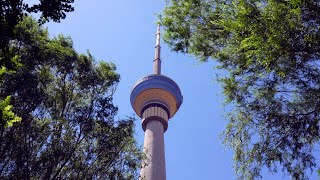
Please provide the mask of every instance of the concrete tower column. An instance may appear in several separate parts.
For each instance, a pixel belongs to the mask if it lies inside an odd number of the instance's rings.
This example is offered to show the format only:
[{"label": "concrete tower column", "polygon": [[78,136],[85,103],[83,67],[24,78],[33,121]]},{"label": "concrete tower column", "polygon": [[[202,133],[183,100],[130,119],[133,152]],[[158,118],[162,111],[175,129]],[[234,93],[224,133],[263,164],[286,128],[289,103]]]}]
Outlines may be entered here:
[{"label": "concrete tower column", "polygon": [[165,154],[164,147],[164,133],[167,128],[168,114],[164,108],[162,104],[153,103],[146,106],[145,110],[143,111],[142,116],[143,120],[142,125],[145,132],[144,142],[144,146],[143,150],[146,156],[146,159],[143,165],[140,176],[141,176],[141,179],[150,180],[165,180],[166,178]]},{"label": "concrete tower column", "polygon": [[146,161],[143,166],[144,166],[141,171],[141,175],[142,179],[149,180],[165,180],[166,178],[165,160],[164,145],[164,130],[163,125],[160,121],[151,119],[147,124],[146,127],[144,141],[144,146],[143,150],[146,155]]}]

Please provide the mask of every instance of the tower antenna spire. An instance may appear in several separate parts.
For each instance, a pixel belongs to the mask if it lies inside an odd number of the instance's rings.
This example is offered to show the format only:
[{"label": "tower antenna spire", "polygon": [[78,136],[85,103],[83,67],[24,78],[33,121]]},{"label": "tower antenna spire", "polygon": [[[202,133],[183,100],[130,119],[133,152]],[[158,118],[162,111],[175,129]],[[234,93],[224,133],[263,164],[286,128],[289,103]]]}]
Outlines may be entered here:
[{"label": "tower antenna spire", "polygon": [[161,73],[161,61],[160,54],[161,50],[160,41],[160,23],[158,23],[157,28],[156,38],[155,55],[153,62],[153,74],[155,74],[160,75]]}]

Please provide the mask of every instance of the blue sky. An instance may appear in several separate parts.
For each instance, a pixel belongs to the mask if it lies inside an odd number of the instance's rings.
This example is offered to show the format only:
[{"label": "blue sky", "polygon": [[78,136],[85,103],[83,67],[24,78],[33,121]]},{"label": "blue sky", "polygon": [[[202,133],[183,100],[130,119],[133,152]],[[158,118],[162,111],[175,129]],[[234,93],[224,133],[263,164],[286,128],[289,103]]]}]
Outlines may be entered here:
[{"label": "blue sky", "polygon": [[[184,97],[184,101],[178,113],[170,120],[168,130],[165,134],[165,144],[167,180],[192,180],[235,179],[232,163],[232,152],[223,145],[219,136],[226,124],[224,117],[227,112],[223,105],[224,98],[220,87],[215,79],[216,75],[213,62],[205,63],[199,63],[193,56],[171,52],[167,45],[162,42],[162,74],[171,77],[180,87]],[[117,71],[122,77],[114,97],[114,102],[119,108],[118,118],[123,118],[134,113],[129,100],[131,88],[135,81],[144,76],[152,73],[152,64],[154,53],[157,14],[161,12],[166,3],[162,0],[151,1],[143,0],[118,0],[114,1],[96,0],[76,0],[75,5],[75,12],[67,14],[67,18],[60,23],[47,23],[49,33],[53,36],[62,33],[72,37],[75,49],[82,54],[89,50],[96,59],[116,63]],[[138,142],[142,147],[143,141],[143,132],[140,119],[136,124],[136,134]],[[273,175],[263,173],[264,179],[291,179],[283,174]]]}]

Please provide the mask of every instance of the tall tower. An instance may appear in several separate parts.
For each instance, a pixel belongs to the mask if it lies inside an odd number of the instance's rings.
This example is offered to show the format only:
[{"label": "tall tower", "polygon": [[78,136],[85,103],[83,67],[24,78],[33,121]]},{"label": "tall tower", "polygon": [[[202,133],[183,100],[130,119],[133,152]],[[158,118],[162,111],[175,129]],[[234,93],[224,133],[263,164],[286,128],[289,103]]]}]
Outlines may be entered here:
[{"label": "tall tower", "polygon": [[168,120],[174,116],[182,103],[183,99],[180,89],[174,81],[168,77],[161,75],[160,42],[160,26],[158,25],[156,36],[155,57],[153,63],[153,74],[144,77],[137,81],[133,87],[130,98],[131,104],[135,112],[142,120],[142,127],[145,132],[144,145],[144,152],[147,157],[146,164],[141,171],[141,178],[147,180],[165,180],[166,178],[165,156],[164,149],[164,134],[168,127]]}]

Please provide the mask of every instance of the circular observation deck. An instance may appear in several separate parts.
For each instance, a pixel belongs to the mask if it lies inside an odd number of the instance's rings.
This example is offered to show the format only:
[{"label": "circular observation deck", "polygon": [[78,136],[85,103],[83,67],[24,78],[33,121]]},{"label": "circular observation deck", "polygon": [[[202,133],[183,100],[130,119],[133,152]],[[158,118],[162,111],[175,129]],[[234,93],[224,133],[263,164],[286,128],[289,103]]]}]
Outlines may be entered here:
[{"label": "circular observation deck", "polygon": [[152,74],[152,75],[147,76],[140,79],[136,82],[132,89],[130,98],[131,104],[137,115],[142,118],[142,114],[145,109],[151,104],[156,104],[165,108],[169,118],[173,117],[178,110],[183,101],[183,97],[181,93],[180,89],[176,83],[171,79],[165,76],[161,75]]}]

